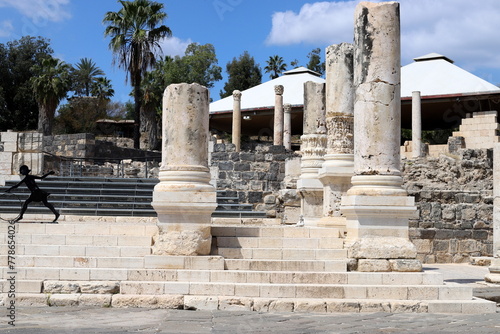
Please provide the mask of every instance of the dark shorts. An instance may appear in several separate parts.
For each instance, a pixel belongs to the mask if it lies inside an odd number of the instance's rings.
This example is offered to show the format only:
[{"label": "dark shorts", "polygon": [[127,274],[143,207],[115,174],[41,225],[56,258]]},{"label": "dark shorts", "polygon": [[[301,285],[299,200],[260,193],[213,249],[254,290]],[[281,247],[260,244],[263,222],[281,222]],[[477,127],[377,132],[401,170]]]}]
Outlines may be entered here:
[{"label": "dark shorts", "polygon": [[48,193],[42,190],[38,189],[34,191],[33,191],[29,198],[31,201],[38,202],[42,202],[46,201],[49,195]]}]

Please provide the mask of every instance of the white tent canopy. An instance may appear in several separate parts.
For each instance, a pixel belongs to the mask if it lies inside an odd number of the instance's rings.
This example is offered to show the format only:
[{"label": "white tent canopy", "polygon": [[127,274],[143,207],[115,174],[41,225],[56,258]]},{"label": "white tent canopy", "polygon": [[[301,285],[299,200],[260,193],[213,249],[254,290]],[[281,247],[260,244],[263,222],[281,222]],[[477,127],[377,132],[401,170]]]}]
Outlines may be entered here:
[{"label": "white tent canopy", "polygon": [[414,62],[403,67],[401,71],[401,97],[411,97],[413,91],[420,91],[422,96],[431,96],[480,93],[496,91],[500,91],[498,87],[472,74],[453,64],[452,60],[442,55],[435,53],[431,53],[424,56],[414,58]]},{"label": "white tent canopy", "polygon": [[[286,72],[285,71],[284,75],[248,89],[242,92],[241,103],[241,109],[251,109],[274,108],[275,100],[274,85],[281,85],[284,87],[283,102],[293,105],[298,105],[302,106],[304,102],[304,83],[310,81],[324,83],[325,79],[321,78],[318,73],[304,67],[300,67]],[[210,103],[210,112],[215,113],[225,111],[232,111],[233,107],[233,97],[229,96],[220,100]]]}]

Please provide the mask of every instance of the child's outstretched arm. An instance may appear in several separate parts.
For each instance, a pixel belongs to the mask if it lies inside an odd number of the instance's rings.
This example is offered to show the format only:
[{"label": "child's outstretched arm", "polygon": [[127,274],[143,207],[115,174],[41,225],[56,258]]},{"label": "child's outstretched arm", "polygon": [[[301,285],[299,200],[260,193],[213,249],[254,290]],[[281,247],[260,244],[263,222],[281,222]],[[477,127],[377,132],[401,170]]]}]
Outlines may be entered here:
[{"label": "child's outstretched arm", "polygon": [[5,192],[9,193],[10,191],[19,187],[25,180],[24,177],[22,180],[15,185],[6,190]]},{"label": "child's outstretched arm", "polygon": [[43,179],[50,175],[52,175],[56,173],[53,171],[51,171],[41,176],[40,179]]}]

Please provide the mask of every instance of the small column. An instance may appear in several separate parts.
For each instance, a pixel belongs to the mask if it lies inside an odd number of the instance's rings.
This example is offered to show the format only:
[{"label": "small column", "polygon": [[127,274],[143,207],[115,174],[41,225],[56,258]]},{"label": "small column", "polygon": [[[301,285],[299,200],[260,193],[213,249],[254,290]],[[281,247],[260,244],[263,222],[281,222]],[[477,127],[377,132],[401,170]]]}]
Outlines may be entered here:
[{"label": "small column", "polygon": [[399,4],[395,2],[376,3],[362,2],[357,5],[355,12],[354,67],[354,85],[355,89],[354,112],[354,175],[351,180],[353,186],[341,200],[341,211],[347,219],[347,237],[348,257],[357,260],[357,271],[421,271],[421,263],[416,258],[417,253],[416,248],[409,240],[408,218],[415,217],[417,212],[413,197],[409,197],[402,187],[403,181],[400,170],[400,124],[401,120],[400,97],[400,33]]},{"label": "small column", "polygon": [[152,205],[158,214],[159,235],[155,239],[153,254],[158,255],[209,255],[211,247],[211,215],[217,206],[215,189],[210,183],[210,172],[208,166],[209,110],[209,94],[208,89],[198,84],[188,84],[183,83],[169,85],[166,89],[163,96],[163,117],[162,164],[160,168],[159,177],[160,182],[154,188]]},{"label": "small column", "polygon": [[485,277],[485,282],[500,284],[500,143],[495,143],[493,149],[493,195],[494,199],[493,216],[493,259],[489,269],[489,273]]},{"label": "small column", "polygon": [[412,158],[418,158],[422,156],[422,130],[421,107],[421,95],[420,91],[413,91],[412,94]]},{"label": "small column", "polygon": [[352,44],[343,43],[327,47],[326,54],[326,123],[328,139],[325,160],[319,172],[319,178],[323,185],[323,217],[320,222],[321,225],[336,226],[345,232],[346,222],[340,211],[341,199],[351,186],[351,178],[353,174],[354,159],[353,150],[354,146],[353,137],[354,129],[353,125],[354,119],[353,115],[354,103],[353,74],[353,59],[354,49]]},{"label": "small column", "polygon": [[283,145],[283,125],[284,127],[283,99],[284,87],[281,85],[274,85],[275,94],[275,98],[274,121],[274,142],[273,140],[274,145]]},{"label": "small column", "polygon": [[235,146],[235,152],[240,152],[241,148],[241,99],[242,93],[238,90],[233,90],[233,107],[232,130],[232,142]]},{"label": "small column", "polygon": [[297,188],[301,197],[301,213],[305,225],[317,225],[323,214],[323,186],[318,177],[318,172],[324,161],[324,156],[326,152],[326,142],[327,140],[325,122],[325,84],[321,83],[309,82],[304,83],[304,118],[303,125],[304,133],[301,137],[301,150],[302,154],[301,163],[301,175],[297,183]]},{"label": "small column", "polygon": [[284,121],[283,140],[283,144],[286,149],[291,150],[291,104],[287,103],[288,104],[284,104]]}]

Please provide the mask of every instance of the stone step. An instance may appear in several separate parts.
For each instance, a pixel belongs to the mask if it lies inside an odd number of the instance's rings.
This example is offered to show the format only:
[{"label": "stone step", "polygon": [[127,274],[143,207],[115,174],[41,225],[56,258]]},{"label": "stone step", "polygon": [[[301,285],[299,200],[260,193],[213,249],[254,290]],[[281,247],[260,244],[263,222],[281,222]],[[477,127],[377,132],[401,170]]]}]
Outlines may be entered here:
[{"label": "stone step", "polygon": [[[16,255],[15,260],[16,267],[50,268],[124,268],[128,269],[133,268],[145,268],[145,264],[144,255],[149,255],[149,252],[141,256],[140,254],[134,257],[128,257],[122,256],[114,257],[110,256],[106,257],[100,256],[42,256],[38,255],[34,256],[20,255]],[[2,263],[7,263],[7,256],[0,256],[0,261],[5,261]],[[119,252],[120,248],[116,248]]]},{"label": "stone step", "polygon": [[[188,282],[192,281],[203,282],[257,283],[283,283],[306,284],[325,284],[384,285],[443,285],[443,279],[441,274],[431,272],[413,273],[396,273],[392,272],[384,273],[338,272],[304,272],[282,271],[221,270],[191,269],[135,269],[105,268],[109,273],[115,272],[125,280],[130,281],[171,281]],[[69,272],[67,268],[28,268],[18,267],[16,276],[18,280],[43,279],[51,280],[58,279],[64,280],[69,278],[62,278]],[[85,268],[75,268],[74,274],[90,272]],[[8,270],[4,269],[2,277],[8,277]],[[94,276],[100,273],[92,271]]]},{"label": "stone step", "polygon": [[312,272],[310,271],[319,272],[347,272],[347,265],[346,260],[311,260],[307,261],[295,260],[268,260],[246,259],[224,259],[225,269],[230,270],[245,270],[268,271],[297,271]]},{"label": "stone step", "polygon": [[[81,292],[83,286],[85,291],[91,290],[95,293],[110,293],[110,289],[104,289],[109,285],[115,293],[127,294],[148,295],[178,294],[183,295],[206,295],[272,298],[323,298],[368,300],[373,299],[408,300],[472,300],[472,287],[466,287],[439,285],[384,285],[325,284],[255,283],[211,282],[193,282],[171,281],[167,282],[155,281],[100,281],[76,280],[72,281],[44,280],[17,280],[15,293],[70,293]],[[3,280],[1,286],[1,292],[8,293],[11,288],[10,282]]]},{"label": "stone step", "polygon": [[[481,299],[445,301],[437,300],[393,300],[381,299],[375,300],[315,298],[275,298],[211,296],[179,295],[168,294],[164,295],[135,295],[113,294],[77,293],[54,294],[36,293],[17,293],[16,298],[16,306],[82,306],[105,307],[132,307],[201,310],[247,311],[266,312],[283,312],[328,313],[338,313],[345,312],[352,313],[367,312],[372,313],[379,312],[402,313],[451,313],[474,314],[492,314],[496,312],[496,306],[494,302],[486,301]],[[7,294],[1,294],[0,303],[5,305],[8,301]]]},{"label": "stone step", "polygon": [[212,235],[216,237],[254,237],[263,238],[265,237],[276,238],[343,238],[343,236],[338,228],[324,227],[302,227],[278,225],[256,226],[236,226],[233,225],[229,226],[212,226]]},{"label": "stone step", "polygon": [[294,260],[324,260],[343,259],[347,258],[347,250],[343,249],[323,249],[319,250],[315,249],[294,249],[272,248],[230,248],[218,247],[216,253],[227,259],[271,259]]},{"label": "stone step", "polygon": [[[80,244],[72,245],[70,244],[64,245],[27,244],[23,245],[18,242],[16,249],[16,256],[20,258],[22,256],[29,257],[58,256],[89,257],[132,257],[150,255],[151,253],[151,242],[136,246],[99,246],[95,245],[87,246]],[[6,254],[8,247],[7,245],[0,245],[0,254]],[[1,255],[0,257],[0,261],[4,261]],[[68,239],[68,243],[72,242]]]},{"label": "stone step", "polygon": [[437,285],[418,286],[404,285],[393,285],[389,286],[371,285],[312,284],[276,284],[266,283],[190,282],[126,281],[120,283],[120,294],[139,294],[154,295],[169,294],[192,295],[206,295],[271,298],[319,298],[350,299],[380,299],[403,300],[469,300],[473,299],[472,288],[468,287]]},{"label": "stone step", "polygon": [[[22,234],[20,233],[15,235],[16,244],[25,246],[30,245],[57,245],[61,246],[68,245],[74,246],[78,245],[85,246],[152,246],[152,236],[132,235],[94,235],[62,234]],[[0,250],[7,244],[0,242]]]},{"label": "stone step", "polygon": [[326,237],[322,238],[314,238],[294,237],[290,238],[284,237],[242,237],[244,236],[237,237],[217,236],[216,241],[217,247],[228,248],[250,248],[254,249],[265,248],[299,249],[308,249],[312,250],[323,249],[343,249],[343,239]]}]

